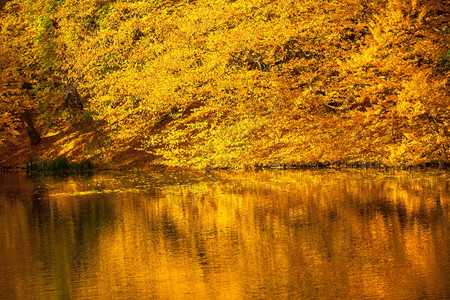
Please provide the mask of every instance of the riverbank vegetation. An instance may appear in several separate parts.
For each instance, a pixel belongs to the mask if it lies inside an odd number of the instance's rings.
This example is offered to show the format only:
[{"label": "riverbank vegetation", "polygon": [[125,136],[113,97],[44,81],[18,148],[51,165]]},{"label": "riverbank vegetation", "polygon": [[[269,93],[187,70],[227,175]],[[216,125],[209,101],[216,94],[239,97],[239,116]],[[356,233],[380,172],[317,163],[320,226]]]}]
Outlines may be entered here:
[{"label": "riverbank vegetation", "polygon": [[29,174],[46,172],[55,174],[72,173],[80,174],[93,172],[94,166],[92,162],[88,159],[84,160],[79,163],[75,163],[71,162],[65,157],[58,157],[51,161],[31,159],[26,163],[26,172]]},{"label": "riverbank vegetation", "polygon": [[449,161],[449,81],[450,55],[448,22],[450,10],[445,1],[428,0],[418,1],[346,0],[342,1],[214,0],[181,1],[173,0],[134,1],[116,0],[44,0],[26,1],[0,1],[0,151],[2,165],[23,165],[32,157],[51,160],[63,155],[74,161],[91,160],[110,167],[129,164],[203,168],[230,168],[250,166],[336,165],[345,164],[404,166]]}]

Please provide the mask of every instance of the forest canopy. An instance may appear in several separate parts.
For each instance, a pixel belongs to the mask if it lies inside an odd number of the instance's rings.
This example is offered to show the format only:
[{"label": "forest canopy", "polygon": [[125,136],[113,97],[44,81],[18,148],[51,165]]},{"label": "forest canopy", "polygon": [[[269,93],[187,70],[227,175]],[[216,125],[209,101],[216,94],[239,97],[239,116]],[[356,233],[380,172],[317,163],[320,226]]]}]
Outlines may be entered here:
[{"label": "forest canopy", "polygon": [[12,0],[0,2],[0,148],[26,144],[18,135],[23,128],[27,129],[32,146],[38,145],[40,141],[34,134],[46,135],[63,134],[69,125],[83,131],[95,127],[96,138],[81,156],[107,159],[126,149],[148,153],[152,163],[178,167],[214,168],[265,165],[372,162],[388,165],[409,165],[449,160],[449,78],[450,58],[449,33],[450,5],[445,1],[426,0],[418,1],[345,0],[341,1],[219,0],[155,0],[151,1],[75,0]]}]

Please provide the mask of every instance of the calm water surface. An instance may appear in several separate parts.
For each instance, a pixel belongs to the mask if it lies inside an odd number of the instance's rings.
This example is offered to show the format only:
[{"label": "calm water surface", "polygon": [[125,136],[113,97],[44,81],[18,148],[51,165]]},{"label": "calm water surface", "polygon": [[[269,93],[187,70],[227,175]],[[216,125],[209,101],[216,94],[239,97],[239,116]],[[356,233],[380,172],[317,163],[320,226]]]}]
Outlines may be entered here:
[{"label": "calm water surface", "polygon": [[450,200],[448,171],[393,171],[385,172],[369,170],[329,171],[202,172],[128,174],[99,174],[88,177],[72,177],[66,178],[40,177],[30,178],[23,174],[0,174],[0,299],[358,299],[450,299]]}]

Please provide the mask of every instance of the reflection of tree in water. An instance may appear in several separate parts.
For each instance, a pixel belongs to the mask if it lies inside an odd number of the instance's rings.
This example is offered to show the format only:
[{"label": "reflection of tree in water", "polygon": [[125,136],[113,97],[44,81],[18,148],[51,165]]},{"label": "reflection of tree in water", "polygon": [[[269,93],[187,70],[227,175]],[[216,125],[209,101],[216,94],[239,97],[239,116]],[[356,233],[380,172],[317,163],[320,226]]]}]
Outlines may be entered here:
[{"label": "reflection of tree in water", "polygon": [[397,219],[402,226],[405,227],[407,223],[407,211],[406,207],[404,203],[394,203],[384,198],[374,199],[366,203],[359,201],[358,204],[354,207],[360,217],[370,219],[374,219],[377,215],[381,215],[385,220],[390,220]]},{"label": "reflection of tree in water", "polygon": [[156,225],[159,223],[161,227],[164,239],[164,241],[170,245],[169,247],[176,250],[176,252],[179,251],[180,247],[180,239],[184,237],[184,234],[179,230],[175,220],[174,220],[167,211],[168,210],[164,210],[160,220],[156,224],[154,223],[152,224]]},{"label": "reflection of tree in water", "polygon": [[[60,298],[76,296],[132,295],[136,299],[151,295],[156,298],[164,288],[173,293],[174,287],[180,290],[186,289],[192,294],[211,298],[224,295],[220,283],[234,282],[235,295],[257,298],[279,295],[295,295],[301,298],[332,298],[337,295],[347,298],[376,295],[376,288],[385,289],[386,295],[393,295],[392,287],[376,285],[384,280],[397,279],[402,289],[409,291],[414,281],[403,277],[404,270],[411,272],[432,269],[433,255],[438,254],[444,259],[449,258],[445,248],[448,219],[448,192],[439,184],[427,186],[419,182],[413,186],[398,184],[399,180],[364,180],[359,176],[343,175],[334,180],[318,174],[295,175],[284,173],[276,180],[271,179],[279,173],[271,173],[266,178],[251,174],[228,180],[199,180],[170,177],[169,184],[163,185],[164,178],[152,177],[148,179],[132,178],[123,186],[127,192],[107,192],[118,189],[120,184],[99,176],[103,189],[81,196],[75,196],[82,182],[56,182],[50,179],[35,183],[26,193],[29,203],[29,225],[33,234],[32,249],[38,249],[51,285],[54,290],[62,291]],[[82,285],[83,280],[98,289],[85,295]],[[336,282],[342,290],[324,289],[325,282]],[[54,188],[67,191],[68,196],[55,192]],[[367,294],[355,294],[348,286]],[[445,261],[438,271],[434,270],[438,275],[445,268]],[[440,283],[431,275],[422,277]],[[96,180],[89,182],[91,189]]]},{"label": "reflection of tree in water", "polygon": [[45,185],[42,180],[38,180],[34,179],[32,184],[33,188],[31,196],[31,214],[32,218],[36,223],[32,222],[39,227],[41,233],[48,224],[45,224],[52,219],[48,217],[52,214],[52,210],[51,205],[49,200],[48,202],[48,189]]},{"label": "reflection of tree in water", "polygon": [[442,206],[439,195],[429,196],[436,199],[435,205],[430,205],[425,202],[425,199],[418,197],[419,205],[417,209],[412,210],[408,210],[404,202],[399,202],[395,203],[392,199],[388,199],[381,197],[378,199],[371,199],[371,201],[356,201],[355,209],[360,217],[368,219],[368,220],[373,219],[380,215],[387,221],[398,221],[402,228],[412,225],[416,222],[424,229],[428,228],[432,223],[438,223],[442,221]]},{"label": "reflection of tree in water", "polygon": [[67,178],[48,178],[36,177],[32,179],[33,190],[31,196],[31,214],[30,225],[36,234],[36,246],[44,263],[45,273],[50,273],[52,278],[62,298],[70,298],[72,274],[79,274],[78,268],[85,268],[90,259],[91,252],[96,248],[102,228],[108,225],[114,218],[114,203],[109,195],[97,194],[90,197],[72,197],[65,199],[55,199],[50,196],[50,189],[47,183],[51,181],[62,185]]}]

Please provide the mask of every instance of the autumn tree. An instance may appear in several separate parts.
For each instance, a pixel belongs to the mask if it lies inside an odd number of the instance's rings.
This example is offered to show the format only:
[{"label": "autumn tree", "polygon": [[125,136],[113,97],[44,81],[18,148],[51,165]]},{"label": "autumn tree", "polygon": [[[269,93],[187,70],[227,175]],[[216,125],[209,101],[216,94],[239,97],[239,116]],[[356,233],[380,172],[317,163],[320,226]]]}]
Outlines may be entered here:
[{"label": "autumn tree", "polygon": [[[448,70],[449,60],[448,27],[449,7],[442,1],[370,1],[364,0],[322,1],[222,0],[176,1],[69,0],[61,1],[40,0],[20,4],[20,10],[13,11],[19,2],[13,0],[7,15],[2,22],[19,22],[10,28],[18,28],[33,38],[2,39],[4,45],[16,41],[11,49],[25,49],[8,54],[18,67],[2,69],[17,86],[23,88],[3,98],[10,103],[20,93],[29,95],[29,106],[40,108],[42,115],[58,116],[58,120],[68,120],[72,116],[60,107],[65,106],[73,112],[82,109],[91,112],[95,121],[102,123],[111,140],[109,151],[113,153],[128,147],[157,155],[161,164],[194,167],[240,167],[248,165],[269,165],[327,163],[362,163],[371,162],[392,165],[416,164],[431,161],[448,161]],[[27,93],[20,84],[26,82],[33,86]],[[13,116],[5,111],[5,120]]]},{"label": "autumn tree", "polygon": [[20,6],[9,3],[5,9],[0,12],[1,31],[0,38],[0,111],[2,116],[1,120],[2,134],[0,134],[0,142],[9,140],[17,134],[18,121],[21,120],[28,133],[30,139],[31,145],[36,145],[40,143],[41,138],[34,126],[31,111],[36,110],[36,103],[33,98],[32,83],[34,79],[32,75],[33,63],[32,55],[30,50],[31,46],[30,41],[23,37],[28,35],[30,29],[23,21]]},{"label": "autumn tree", "polygon": [[41,139],[35,128],[33,120],[38,114],[40,119],[45,120],[48,125],[52,125],[59,120],[68,119],[62,115],[66,111],[78,111],[83,110],[81,98],[76,88],[76,84],[66,76],[67,70],[64,58],[64,46],[58,41],[57,21],[53,16],[56,10],[57,2],[51,1],[37,1],[31,4],[20,1],[10,1],[1,12],[0,20],[2,33],[0,40],[1,49],[0,62],[2,93],[2,106],[1,110],[4,116],[2,122],[5,129],[2,136],[2,140],[17,134],[18,122],[20,120],[28,132],[32,145],[37,145]]}]

